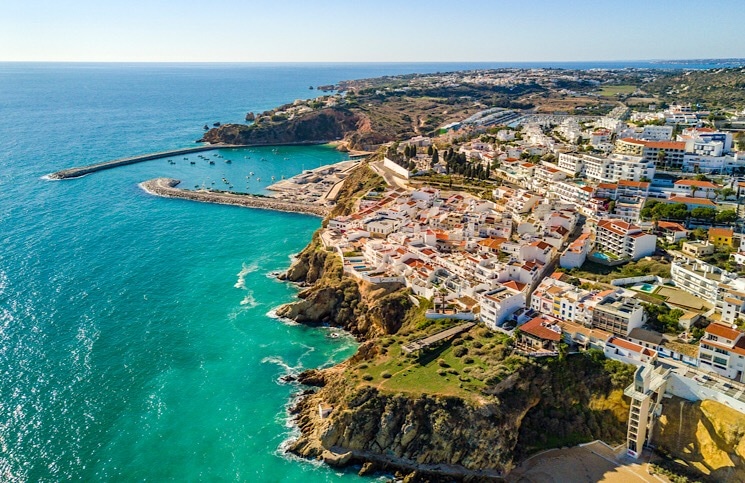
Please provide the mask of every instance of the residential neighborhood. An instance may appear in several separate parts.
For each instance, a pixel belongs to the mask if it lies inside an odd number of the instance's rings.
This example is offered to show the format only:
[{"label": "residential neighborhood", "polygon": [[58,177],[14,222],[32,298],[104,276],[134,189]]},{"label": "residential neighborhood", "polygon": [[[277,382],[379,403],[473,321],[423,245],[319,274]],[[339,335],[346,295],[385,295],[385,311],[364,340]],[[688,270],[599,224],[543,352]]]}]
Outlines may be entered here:
[{"label": "residential neighborhood", "polygon": [[[476,322],[513,338],[515,351],[529,357],[546,357],[595,348],[608,358],[639,366],[639,380],[653,378],[656,389],[682,393],[681,384],[698,397],[717,398],[745,413],[745,255],[740,214],[740,196],[745,184],[737,175],[745,171],[745,154],[734,149],[731,133],[707,127],[685,106],[660,113],[661,124],[627,123],[628,109],[616,111],[622,118],[532,115],[518,116],[495,111],[510,123],[487,129],[477,120],[490,119],[496,112],[471,117],[459,126],[443,127],[448,136],[435,138],[419,137],[386,146],[382,160],[371,163],[375,170],[401,180],[383,190],[367,192],[352,215],[332,218],[320,237],[327,249],[337,252],[346,273],[370,283],[400,283],[408,287],[415,298],[429,304],[426,318]],[[635,428],[629,430],[629,456],[636,457],[645,437],[634,414]],[[632,411],[655,409],[649,397],[632,390]],[[689,387],[697,381],[717,381],[715,394]]]}]

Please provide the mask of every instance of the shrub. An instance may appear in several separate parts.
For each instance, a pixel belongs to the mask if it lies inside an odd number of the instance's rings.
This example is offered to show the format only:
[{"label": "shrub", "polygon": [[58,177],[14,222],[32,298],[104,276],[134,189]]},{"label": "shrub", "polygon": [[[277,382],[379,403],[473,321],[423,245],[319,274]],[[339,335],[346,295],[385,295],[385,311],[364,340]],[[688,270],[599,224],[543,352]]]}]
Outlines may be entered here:
[{"label": "shrub", "polygon": [[441,369],[437,371],[437,374],[440,376],[444,376],[448,373],[447,372]]},{"label": "shrub", "polygon": [[392,377],[392,374],[390,372],[386,371],[385,371],[381,373],[381,377],[387,379]]},{"label": "shrub", "polygon": [[370,374],[364,374],[362,377],[363,380],[367,381],[371,381],[373,380],[373,376]]},{"label": "shrub", "polygon": [[464,358],[464,363],[467,364],[472,364],[474,363],[474,359],[473,358],[469,356]]},{"label": "shrub", "polygon": [[462,357],[468,353],[468,349],[466,347],[460,346],[456,348],[453,353],[456,357]]},{"label": "shrub", "polygon": [[358,368],[359,369],[363,370],[368,368],[369,367],[368,364],[364,363],[363,363],[359,365]]},{"label": "shrub", "polygon": [[439,358],[437,362],[439,366],[445,368],[449,367],[449,365],[445,360],[441,358],[440,360]]},{"label": "shrub", "polygon": [[476,348],[482,348],[483,346],[483,345],[480,341],[476,341],[471,345]]}]

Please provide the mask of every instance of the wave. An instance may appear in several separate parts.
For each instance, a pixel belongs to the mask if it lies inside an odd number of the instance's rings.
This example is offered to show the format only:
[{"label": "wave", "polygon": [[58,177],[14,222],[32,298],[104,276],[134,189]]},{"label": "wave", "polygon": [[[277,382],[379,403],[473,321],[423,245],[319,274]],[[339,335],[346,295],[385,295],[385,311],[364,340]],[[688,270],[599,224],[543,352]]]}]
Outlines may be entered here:
[{"label": "wave", "polygon": [[258,270],[259,266],[258,260],[248,265],[244,263],[241,270],[237,275],[238,279],[234,286],[236,288],[241,289],[245,289],[245,280],[246,276]]},{"label": "wave", "polygon": [[245,296],[241,301],[240,304],[243,308],[247,309],[255,307],[259,304],[258,303],[254,297],[252,291],[248,291],[248,292]]},{"label": "wave", "polygon": [[291,319],[277,315],[277,309],[280,307],[275,307],[277,308],[272,309],[265,314],[269,318],[277,320],[289,326],[296,326],[303,325]]}]

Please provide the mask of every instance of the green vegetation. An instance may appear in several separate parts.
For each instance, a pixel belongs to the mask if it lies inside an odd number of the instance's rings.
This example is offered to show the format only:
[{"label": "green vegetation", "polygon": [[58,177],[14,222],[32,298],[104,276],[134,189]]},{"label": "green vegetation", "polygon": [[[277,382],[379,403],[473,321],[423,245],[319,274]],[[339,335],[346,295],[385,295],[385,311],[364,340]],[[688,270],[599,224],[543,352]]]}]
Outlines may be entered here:
[{"label": "green vegetation", "polygon": [[587,279],[604,283],[610,283],[613,279],[625,278],[649,275],[656,275],[665,278],[670,278],[670,264],[664,260],[653,260],[642,259],[630,262],[621,266],[614,267],[610,267],[587,260],[579,269],[568,270],[567,274],[572,278],[571,283],[578,285],[582,284],[579,279]]},{"label": "green vegetation", "polygon": [[603,97],[616,97],[622,95],[630,95],[636,91],[636,87],[632,85],[606,85],[601,88],[599,95]]},{"label": "green vegetation", "polygon": [[745,82],[741,68],[721,68],[723,69],[699,70],[694,70],[682,72],[675,72],[668,75],[660,75],[644,86],[645,91],[658,95],[663,100],[669,103],[676,102],[698,104],[705,109],[722,108],[745,108]]},{"label": "green vegetation", "polygon": [[671,309],[664,304],[654,303],[642,303],[648,316],[648,323],[655,331],[674,334],[680,333],[682,329],[679,325],[679,319],[685,313],[679,309]]}]

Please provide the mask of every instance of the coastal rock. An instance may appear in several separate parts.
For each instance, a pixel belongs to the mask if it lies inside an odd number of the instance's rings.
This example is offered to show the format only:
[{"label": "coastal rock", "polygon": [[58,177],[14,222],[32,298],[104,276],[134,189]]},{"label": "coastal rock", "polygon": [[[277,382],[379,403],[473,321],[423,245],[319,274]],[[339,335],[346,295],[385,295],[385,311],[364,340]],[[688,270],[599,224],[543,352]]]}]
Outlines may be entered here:
[{"label": "coastal rock", "polygon": [[312,369],[301,372],[297,377],[297,381],[301,384],[309,386],[322,387],[326,384],[325,376],[323,372],[315,369]]},{"label": "coastal rock", "polygon": [[263,117],[254,117],[254,123],[248,126],[240,124],[226,124],[206,132],[200,141],[212,143],[219,143],[229,141],[234,144],[265,145],[315,143],[322,143],[342,139],[348,134],[357,130],[358,124],[362,118],[360,114],[341,108],[327,108],[309,112],[291,119],[275,122]]}]

